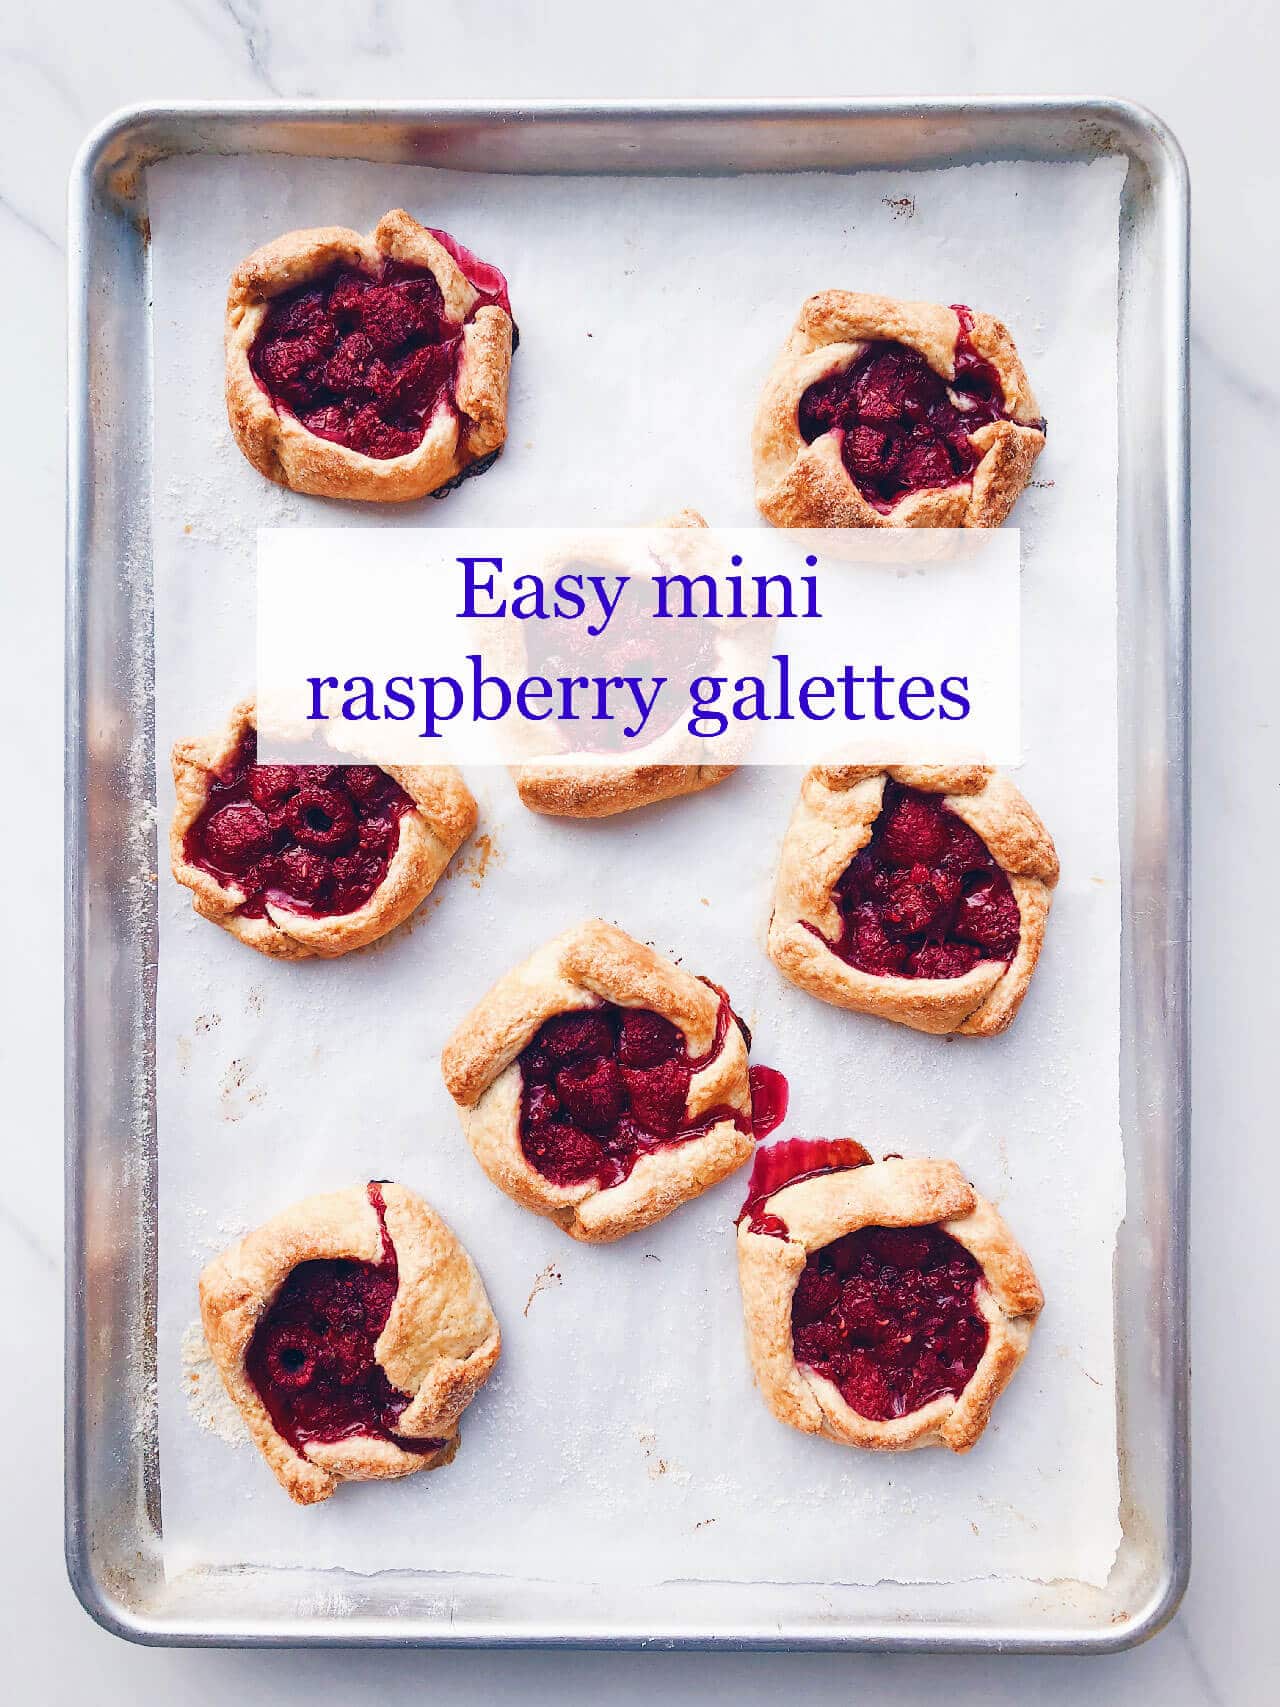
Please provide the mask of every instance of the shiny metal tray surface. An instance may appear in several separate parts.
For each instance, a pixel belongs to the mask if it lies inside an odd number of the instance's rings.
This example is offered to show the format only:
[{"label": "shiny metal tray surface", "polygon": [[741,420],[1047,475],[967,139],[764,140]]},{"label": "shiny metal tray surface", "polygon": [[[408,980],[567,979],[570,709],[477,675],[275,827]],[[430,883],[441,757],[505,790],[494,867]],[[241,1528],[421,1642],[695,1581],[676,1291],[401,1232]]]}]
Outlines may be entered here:
[{"label": "shiny metal tray surface", "polygon": [[[1156,1631],[1177,1607],[1188,1573],[1187,1394],[1185,1310],[1188,930],[1187,683],[1187,178],[1179,146],[1154,116],[1118,101],[886,100],[834,103],[331,106],[300,103],[142,108],[113,117],[86,141],[71,178],[66,842],[67,1163],[66,1538],[70,1578],[85,1608],[102,1626],[139,1642],[193,1644],[489,1645],[1107,1651],[1129,1646]],[[1128,160],[1120,240],[1119,586],[1123,1060],[1121,1093],[1129,1203],[1115,1262],[1123,1544],[1107,1587],[1003,1581],[940,1585],[661,1584],[638,1592],[426,1574],[224,1570],[165,1583],[155,1418],[156,1139],[153,1055],[157,850],[152,729],[150,281],[145,166],[168,155],[210,152],[354,158],[519,173],[700,173],[935,166],[1001,158],[1056,160],[1114,153]]]}]

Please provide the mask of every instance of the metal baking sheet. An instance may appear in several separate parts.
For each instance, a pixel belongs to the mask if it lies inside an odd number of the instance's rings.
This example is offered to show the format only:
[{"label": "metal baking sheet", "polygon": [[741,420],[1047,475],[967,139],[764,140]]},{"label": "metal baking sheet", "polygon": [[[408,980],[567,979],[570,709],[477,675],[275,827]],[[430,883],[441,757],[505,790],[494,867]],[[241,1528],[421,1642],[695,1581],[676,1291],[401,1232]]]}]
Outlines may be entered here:
[{"label": "metal baking sheet", "polygon": [[[147,1641],[1104,1649],[1127,1645],[1156,1629],[1177,1604],[1186,1573],[1184,1304],[1186,841],[1184,738],[1186,515],[1186,180],[1176,145],[1150,116],[1111,102],[876,102],[833,106],[328,108],[298,105],[148,110],[114,119],[86,144],[72,182],[72,393],[69,537],[68,1000],[68,1555],[73,1583],[92,1615],[119,1633]],[[1116,154],[1128,161],[1120,243],[1120,454],[1121,846],[1124,883],[1122,1100],[1130,1206],[1115,1265],[1123,1544],[1106,1588],[1010,1581],[908,1586],[659,1585],[623,1593],[487,1578],[237,1569],[165,1583],[154,1424],[155,1140],[153,1064],[155,789],[151,728],[149,264],[143,167],[168,155],[212,152],[358,158],[506,172],[725,172],[947,166],[999,158],[1054,160]]]}]

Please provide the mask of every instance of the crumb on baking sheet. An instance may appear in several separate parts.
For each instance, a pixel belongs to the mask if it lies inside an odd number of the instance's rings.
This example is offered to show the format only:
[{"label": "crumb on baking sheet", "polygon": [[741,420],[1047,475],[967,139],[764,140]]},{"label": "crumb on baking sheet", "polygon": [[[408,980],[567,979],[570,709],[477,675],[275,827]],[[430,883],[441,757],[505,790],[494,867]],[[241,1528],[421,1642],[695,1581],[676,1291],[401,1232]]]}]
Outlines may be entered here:
[{"label": "crumb on baking sheet", "polygon": [[540,1292],[562,1284],[563,1276],[553,1262],[549,1262],[536,1276],[522,1313],[527,1318],[532,1301]]},{"label": "crumb on baking sheet", "polygon": [[502,866],[503,857],[491,835],[486,832],[474,837],[457,863],[457,871],[469,877],[473,887],[478,889],[482,886],[490,865]]},{"label": "crumb on baking sheet", "polygon": [[673,1482],[683,1485],[689,1483],[691,1479],[690,1473],[659,1454],[657,1448],[657,1435],[650,1430],[637,1430],[637,1437],[644,1451],[649,1478],[654,1481],[669,1477]]}]

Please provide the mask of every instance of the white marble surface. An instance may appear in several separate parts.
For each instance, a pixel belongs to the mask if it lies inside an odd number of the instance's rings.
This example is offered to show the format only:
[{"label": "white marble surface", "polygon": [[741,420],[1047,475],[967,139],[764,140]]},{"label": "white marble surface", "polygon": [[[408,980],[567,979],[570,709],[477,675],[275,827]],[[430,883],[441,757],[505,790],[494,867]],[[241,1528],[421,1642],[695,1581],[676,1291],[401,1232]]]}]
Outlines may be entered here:
[{"label": "white marble surface", "polygon": [[[310,0],[121,0],[111,8],[69,1],[7,9],[0,21],[0,225],[6,407],[0,417],[9,547],[0,595],[4,699],[11,736],[0,852],[0,893],[22,897],[6,910],[3,1053],[8,1100],[0,1194],[0,1345],[8,1378],[0,1391],[0,1460],[5,1468],[5,1544],[0,1562],[0,1663],[14,1701],[349,1702],[492,1701],[696,1700],[730,1690],[742,1701],[870,1699],[1073,1702],[1094,1691],[1109,1703],[1254,1704],[1274,1697],[1270,1630],[1279,1472],[1269,1445],[1240,1431],[1239,1412],[1275,1415],[1279,1342],[1262,1259],[1270,1247],[1260,1178],[1274,1139],[1274,1102],[1264,1058],[1273,1023],[1271,968],[1280,949],[1270,855],[1280,824],[1270,693],[1279,607],[1268,517],[1280,479],[1280,362],[1267,327],[1279,257],[1270,117],[1280,16],[1265,0],[1226,0],[1212,9],[1176,0],[1081,0],[1065,11],[992,0],[980,8],[899,0],[882,31],[871,8],[812,0],[805,7],[654,0],[642,8],[468,0]],[[1196,1530],[1192,1587],[1173,1626],[1136,1653],[1105,1660],[644,1656],[193,1653],[137,1651],[97,1631],[75,1604],[62,1570],[59,1406],[61,1375],[60,887],[46,841],[60,814],[64,192],[67,170],[80,138],[113,107],[146,99],[287,96],[843,95],[968,92],[1120,94],[1149,104],[1171,124],[1189,155],[1194,191],[1195,718],[1197,910],[1193,1292]]]}]

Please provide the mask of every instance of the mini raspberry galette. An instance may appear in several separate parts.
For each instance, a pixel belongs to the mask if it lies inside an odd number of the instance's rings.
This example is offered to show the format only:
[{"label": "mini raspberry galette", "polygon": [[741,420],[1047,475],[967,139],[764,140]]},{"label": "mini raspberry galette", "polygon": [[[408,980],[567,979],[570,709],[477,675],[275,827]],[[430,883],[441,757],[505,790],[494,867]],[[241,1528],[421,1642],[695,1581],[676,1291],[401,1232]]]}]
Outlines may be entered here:
[{"label": "mini raspberry galette", "polygon": [[327,227],[287,233],[255,251],[236,268],[229,287],[225,327],[227,409],[233,433],[245,456],[268,478],[302,493],[372,501],[405,501],[436,494],[493,464],[506,438],[509,370],[515,339],[505,278],[444,232],[423,227],[401,209],[385,214],[370,238],[345,228]]},{"label": "mini raspberry galette", "polygon": [[488,1378],[500,1354],[500,1332],[482,1283],[467,1253],[434,1209],[398,1183],[374,1182],[300,1201],[245,1237],[206,1267],[198,1282],[204,1335],[229,1394],[270,1468],[294,1501],[307,1505],[329,1498],[341,1481],[395,1478],[450,1462],[458,1447],[458,1419]]},{"label": "mini raspberry galette", "polygon": [[[522,804],[531,810],[551,816],[598,819],[710,788],[734,773],[736,765],[645,763],[602,757],[589,763],[571,759],[539,758],[513,767],[512,772]],[[631,600],[610,623],[610,638],[621,648],[628,672],[645,672],[660,665],[670,672],[673,647],[685,641],[694,646],[705,637],[705,625],[698,623],[663,625],[660,652],[649,655],[656,634],[648,611]],[[538,672],[553,675],[576,664],[573,655],[559,656],[544,645],[540,654],[529,656],[529,665]],[[685,509],[656,524],[657,529],[707,529],[707,521],[697,510]],[[635,618],[632,635],[623,631],[629,618]],[[655,745],[660,747],[665,729],[655,732]],[[561,723],[564,734],[571,734],[576,726]],[[542,633],[540,624],[533,638],[535,647]]]},{"label": "mini raspberry galette", "polygon": [[1059,865],[1049,832],[1013,784],[986,768],[819,766],[808,771],[781,852],[767,946],[770,958],[792,983],[837,1006],[883,1017],[922,1031],[989,1036],[1005,1030],[1017,1013],[1039,955]]},{"label": "mini raspberry galette", "polygon": [[754,1151],[747,1036],[723,992],[602,920],[589,920],[545,944],[521,965],[504,975],[456,1029],[443,1050],[442,1070],[474,1154],[492,1181],[518,1203],[554,1221],[577,1240],[603,1243],[650,1225],[739,1168]]},{"label": "mini raspberry galette", "polygon": [[258,765],[255,708],[248,700],[236,706],[220,735],[176,743],[171,755],[177,803],[169,835],[173,876],[193,892],[194,909],[258,951],[279,958],[334,957],[368,944],[402,923],[430,892],[476,823],[476,805],[460,776],[452,767],[298,766]]},{"label": "mini raspberry galette", "polygon": [[1044,1298],[1028,1259],[993,1206],[977,1194],[952,1161],[889,1158],[878,1164],[853,1140],[794,1140],[759,1151],[736,1237],[751,1366],[766,1403],[780,1421],[845,1444],[888,1451],[940,1443],[959,1453],[973,1447],[986,1425],[993,1405],[1024,1356]]},{"label": "mini raspberry galette", "polygon": [[1045,443],[1045,425],[1011,337],[1001,322],[960,305],[946,307],[830,289],[808,299],[764,389],[752,432],[757,504],[764,516],[778,526],[824,528],[905,527],[998,527],[1008,515]]}]

